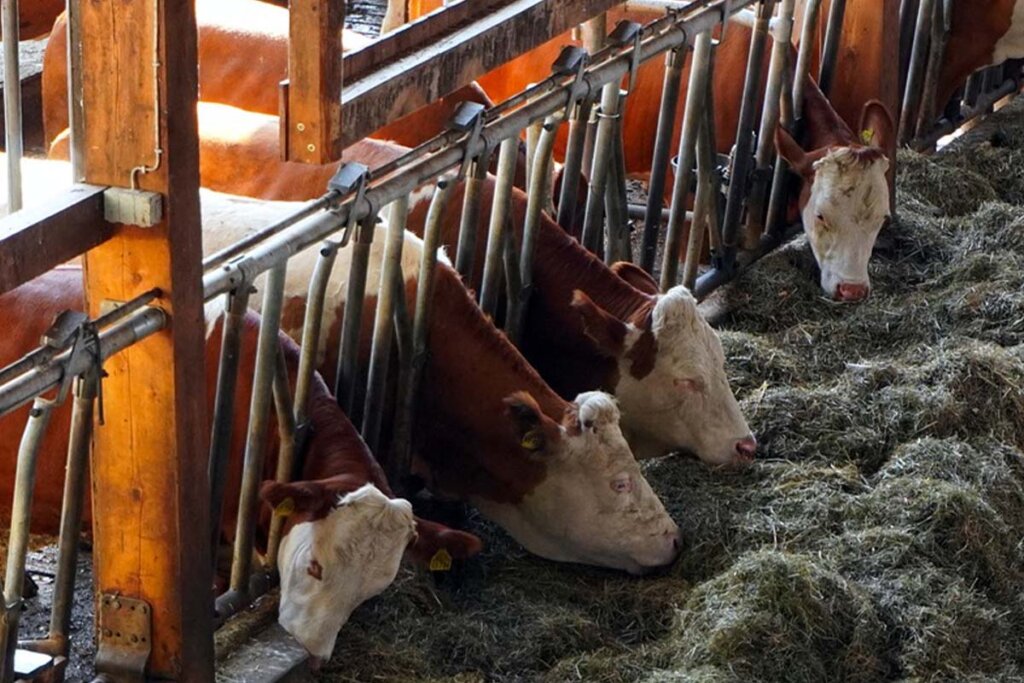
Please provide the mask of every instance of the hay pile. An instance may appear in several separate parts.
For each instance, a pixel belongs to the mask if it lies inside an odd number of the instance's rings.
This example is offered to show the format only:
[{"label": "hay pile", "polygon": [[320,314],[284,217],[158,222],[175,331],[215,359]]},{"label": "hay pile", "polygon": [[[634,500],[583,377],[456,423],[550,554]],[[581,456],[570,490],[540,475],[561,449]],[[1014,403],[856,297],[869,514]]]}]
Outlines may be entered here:
[{"label": "hay pile", "polygon": [[901,152],[899,218],[882,236],[872,263],[874,294],[863,306],[838,305],[820,297],[813,260],[802,242],[781,251],[721,294],[730,311],[722,324],[730,375],[761,446],[760,463],[745,473],[714,473],[694,461],[671,457],[648,464],[647,475],[684,531],[688,549],[668,576],[638,579],[592,569],[552,564],[528,556],[502,533],[474,516],[468,521],[488,542],[487,554],[467,567],[458,588],[404,570],[395,587],[359,610],[343,632],[324,681],[737,681],[1024,680],[1024,114],[1024,105],[1015,105],[990,140],[959,147],[932,158]]}]

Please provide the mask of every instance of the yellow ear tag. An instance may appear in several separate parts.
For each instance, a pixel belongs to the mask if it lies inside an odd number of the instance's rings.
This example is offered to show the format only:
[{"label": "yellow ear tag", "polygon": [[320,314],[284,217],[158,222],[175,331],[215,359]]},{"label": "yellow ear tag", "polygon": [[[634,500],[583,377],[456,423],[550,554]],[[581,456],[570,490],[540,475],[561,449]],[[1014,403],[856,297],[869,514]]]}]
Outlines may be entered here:
[{"label": "yellow ear tag", "polygon": [[292,497],[288,497],[281,501],[274,509],[274,515],[282,517],[286,517],[292,514],[295,510],[295,503]]},{"label": "yellow ear tag", "polygon": [[531,430],[522,437],[521,446],[525,449],[531,451],[539,451],[543,446],[543,434],[538,430]]},{"label": "yellow ear tag", "polygon": [[874,129],[866,129],[861,132],[860,137],[863,145],[871,145],[874,137]]},{"label": "yellow ear tag", "polygon": [[432,571],[449,571],[452,566],[452,557],[443,547],[434,554],[429,563],[429,569]]}]

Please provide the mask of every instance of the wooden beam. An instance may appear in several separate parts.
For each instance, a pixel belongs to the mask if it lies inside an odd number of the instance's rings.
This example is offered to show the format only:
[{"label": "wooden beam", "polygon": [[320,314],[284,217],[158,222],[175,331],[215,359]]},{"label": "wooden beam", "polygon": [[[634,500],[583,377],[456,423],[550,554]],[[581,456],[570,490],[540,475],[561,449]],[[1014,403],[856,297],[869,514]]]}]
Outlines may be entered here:
[{"label": "wooden beam", "polygon": [[29,207],[0,219],[0,295],[105,242],[113,233],[113,226],[103,219],[103,186],[75,185],[65,194],[40,206]]},{"label": "wooden beam", "polygon": [[289,12],[290,29],[289,52],[289,84],[287,90],[287,114],[281,118],[287,120],[286,140],[282,140],[282,149],[286,149],[286,159],[322,165],[340,159],[342,147],[340,143],[342,126],[340,97],[342,86],[342,55],[341,32],[344,25],[344,3],[336,0],[292,0]]},{"label": "wooden beam", "polygon": [[[487,12],[479,12],[480,3],[476,3],[473,21],[460,25],[453,25],[454,18],[440,13],[426,17],[423,23],[442,22],[432,28],[420,28],[415,24],[388,35],[372,45],[344,57],[344,66],[347,82],[341,97],[344,120],[342,144],[346,146],[391,122],[455,90],[496,67],[618,4],[620,0],[512,0],[500,3],[490,0]],[[403,47],[414,44],[427,45],[411,52],[403,51]],[[470,10],[462,6],[474,4],[468,0],[450,9]],[[431,35],[429,43],[418,42],[423,35]],[[442,24],[448,26],[444,32],[435,30]]]},{"label": "wooden beam", "polygon": [[[86,293],[90,314],[97,315],[104,300],[125,300],[156,286],[164,293],[157,303],[168,312],[169,327],[107,361],[103,388],[105,424],[96,428],[92,464],[95,591],[146,600],[151,607],[151,652],[146,667],[146,678],[196,682],[213,680],[211,569],[207,539],[209,508],[206,441],[208,436],[204,386],[204,338],[198,173],[197,100],[197,37],[193,0],[94,0],[69,3],[81,42],[81,96],[83,112],[81,172],[86,182],[130,188],[135,175],[142,189],[163,193],[163,222],[152,228],[119,226],[111,240],[85,255]],[[112,642],[101,633],[97,635],[101,654]]]}]

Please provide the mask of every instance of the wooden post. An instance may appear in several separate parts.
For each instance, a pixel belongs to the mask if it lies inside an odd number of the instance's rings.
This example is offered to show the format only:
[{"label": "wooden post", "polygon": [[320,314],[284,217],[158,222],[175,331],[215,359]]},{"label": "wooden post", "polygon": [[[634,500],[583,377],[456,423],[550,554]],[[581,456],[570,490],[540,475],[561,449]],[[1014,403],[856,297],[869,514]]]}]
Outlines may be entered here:
[{"label": "wooden post", "polygon": [[319,164],[337,161],[341,156],[342,29],[344,25],[344,3],[333,0],[294,0],[290,3],[289,82],[287,93],[287,115],[281,117],[289,122],[287,132],[281,144],[288,160]]},{"label": "wooden post", "polygon": [[[169,313],[169,328],[108,361],[103,386],[105,425],[97,427],[92,465],[95,586],[97,596],[114,593],[147,601],[151,608],[151,650],[146,667],[147,679],[213,681],[211,566],[207,541],[209,508],[207,470],[201,246],[198,187],[197,92],[197,39],[193,0],[93,0],[71,3],[72,18],[82,42],[83,157],[81,169],[87,183],[130,187],[134,173],[141,188],[163,194],[162,220],[152,228],[117,225],[115,237],[85,255],[87,301],[94,316],[105,301],[122,301],[155,286],[164,292],[158,303]],[[99,651],[112,643],[99,631]]]}]

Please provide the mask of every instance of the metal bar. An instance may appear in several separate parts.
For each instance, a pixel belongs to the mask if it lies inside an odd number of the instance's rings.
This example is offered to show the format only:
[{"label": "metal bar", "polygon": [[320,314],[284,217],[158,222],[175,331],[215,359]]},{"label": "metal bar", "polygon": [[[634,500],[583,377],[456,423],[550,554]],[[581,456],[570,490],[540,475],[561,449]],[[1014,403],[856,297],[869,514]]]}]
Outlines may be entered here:
[{"label": "metal bar", "polygon": [[474,160],[470,172],[465,180],[465,187],[462,210],[460,218],[460,229],[456,253],[455,268],[467,281],[472,278],[476,251],[480,213],[481,191],[488,172],[489,154],[484,154]]},{"label": "metal bar", "polygon": [[[622,119],[621,114],[615,121],[605,197],[606,233],[604,261],[609,264],[622,260],[630,260],[630,252],[628,207],[628,195],[626,187],[626,175],[622,128]],[[624,111],[627,92],[620,89],[619,113]]]},{"label": "metal bar", "polygon": [[912,135],[914,123],[917,119],[918,109],[921,103],[923,83],[928,55],[929,28],[933,15],[933,6],[934,0],[921,0],[918,13],[908,73],[903,99],[902,108],[898,129],[898,141],[901,145],[907,143]]},{"label": "metal bar", "polygon": [[320,198],[306,204],[294,214],[252,233],[204,258],[203,265],[204,271],[214,268],[270,237],[280,233],[286,229],[295,225],[304,219],[313,216],[330,207],[332,199],[336,198],[336,193],[329,192]]},{"label": "metal bar", "polygon": [[248,308],[250,289],[249,285],[242,285],[237,291],[227,295],[229,300],[223,318],[222,338],[211,432],[209,463],[209,478],[211,489],[211,534],[210,539],[213,562],[216,571],[217,553],[220,543],[224,492],[227,478],[227,464],[230,452],[235,404],[235,398],[239,368],[241,337],[244,317]]},{"label": "metal bar", "polygon": [[762,237],[761,246],[757,249],[739,254],[732,268],[728,270],[718,268],[714,268],[701,275],[698,279],[693,289],[694,296],[700,301],[704,301],[708,295],[721,286],[734,280],[745,272],[755,263],[772,251],[801,233],[800,223],[790,225],[788,230],[776,235],[766,235]]},{"label": "metal bar", "polygon": [[543,124],[542,132],[539,137],[532,182],[529,191],[522,235],[521,255],[519,265],[519,283],[518,308],[508,326],[508,336],[516,345],[522,337],[533,284],[532,270],[543,206],[543,198],[542,193],[543,179],[550,171],[553,150],[558,128],[557,119],[550,116]]},{"label": "metal bar", "polygon": [[88,458],[93,426],[93,412],[97,389],[98,373],[87,373],[76,380],[69,439],[58,547],[58,565],[54,582],[54,590],[48,638],[60,648],[56,655],[67,658],[69,653],[69,632],[77,571],[78,553],[88,470]]},{"label": "metal bar", "polygon": [[309,399],[313,376],[316,369],[316,361],[321,345],[321,333],[327,287],[337,254],[338,243],[326,241],[320,248],[318,259],[309,285],[297,376],[294,401],[295,407],[295,422],[301,428],[308,419]]},{"label": "metal bar", "polygon": [[[273,382],[273,397],[276,410],[278,428],[280,440],[278,457],[274,480],[281,482],[291,481],[294,477],[295,460],[298,449],[297,437],[298,433],[294,416],[294,407],[288,381],[288,371],[283,348],[278,343]],[[267,539],[266,570],[271,573],[276,572],[278,568],[277,562],[284,520],[282,515],[272,515]]]},{"label": "metal bar", "polygon": [[663,206],[670,148],[675,126],[676,113],[681,87],[682,71],[686,58],[686,50],[682,47],[666,52],[665,63],[665,73],[658,119],[643,231],[640,265],[646,272],[653,272],[661,224],[665,219]]},{"label": "metal bar", "polygon": [[590,185],[585,212],[584,223],[581,241],[584,247],[594,253],[598,253],[600,248],[600,230],[604,212],[608,172],[613,156],[613,147],[615,139],[616,120],[619,116],[620,89],[618,83],[614,82],[605,85],[602,91],[600,107],[597,113],[598,119],[594,145],[594,155],[589,177]]},{"label": "metal bar", "polygon": [[2,15],[0,19],[3,35],[4,65],[4,95],[5,137],[8,179],[8,192],[7,197],[8,211],[12,213],[22,208],[22,187],[21,164],[23,153],[23,135],[22,104],[19,55],[19,36],[20,26],[18,0],[2,0]]},{"label": "metal bar", "polygon": [[[738,123],[725,214],[722,226],[723,257],[727,268],[735,255],[738,233],[747,191],[748,174],[753,158],[753,127],[757,109],[756,102],[760,87],[763,57],[774,0],[760,0],[758,7],[757,18],[753,29]],[[833,9],[840,0],[834,0]]]},{"label": "metal bar", "polygon": [[571,108],[567,143],[562,173],[562,182],[559,198],[557,221],[562,228],[571,234],[575,225],[577,210],[577,194],[579,186],[579,180],[582,170],[585,141],[592,103],[588,97],[576,102]]},{"label": "metal bar", "polygon": [[[8,413],[60,384],[66,376],[80,374],[89,368],[96,351],[91,342],[87,342],[85,349],[90,353],[80,353],[74,359],[70,359],[70,353],[66,351],[46,365],[23,374],[0,388],[0,415]],[[163,310],[149,306],[100,334],[99,351],[103,360],[162,329],[166,325],[167,317]]]},{"label": "metal bar", "polygon": [[[708,127],[706,115],[702,120],[698,130],[695,154],[697,162],[697,189],[684,263],[682,284],[692,290],[695,284],[703,246],[705,232],[709,233],[714,246],[719,247],[716,239],[718,223],[717,218],[717,185],[714,181],[715,172],[713,144]],[[709,100],[712,94],[708,90],[705,101]]]},{"label": "metal bar", "polygon": [[496,311],[500,286],[501,266],[501,257],[504,246],[504,234],[509,213],[518,149],[519,137],[515,135],[502,141],[499,153],[498,168],[491,211],[486,254],[481,289],[480,306],[484,313],[493,317]]},{"label": "metal bar", "polygon": [[826,97],[830,94],[834,78],[839,49],[842,37],[846,4],[846,0],[832,0],[829,14],[824,43],[822,49],[818,82],[820,88]]},{"label": "metal bar", "polygon": [[39,449],[52,413],[53,401],[36,397],[30,412],[18,452],[11,516],[9,541],[7,547],[7,562],[3,589],[4,607],[6,614],[5,628],[0,634],[3,644],[0,654],[3,658],[2,681],[13,681],[14,654],[17,646],[18,627],[25,571],[25,556],[27,551],[31,518],[31,509]]},{"label": "metal bar", "polygon": [[353,421],[357,419],[354,413],[358,375],[358,364],[359,346],[370,251],[375,229],[376,215],[360,222],[350,246],[353,251],[348,277],[346,301],[343,317],[339,348],[335,386],[335,396],[345,412]]},{"label": "metal bar", "polygon": [[286,263],[271,269],[266,282],[261,312],[262,320],[258,335],[248,429],[245,451],[229,592],[242,596],[248,596],[258,501],[258,489],[263,477],[267,430],[269,425],[272,384],[279,343],[278,338],[286,274]]},{"label": "metal bar", "polygon": [[680,248],[692,167],[694,163],[697,133],[703,111],[701,104],[707,97],[708,84],[710,80],[710,65],[712,42],[710,31],[705,31],[698,35],[695,41],[686,101],[678,152],[678,162],[675,174],[663,258],[660,285],[663,292],[676,285],[678,273]]},{"label": "metal bar", "polygon": [[771,163],[774,155],[774,131],[780,119],[780,100],[785,97],[782,86],[785,74],[789,69],[789,58],[795,0],[781,0],[777,21],[778,25],[777,33],[773,34],[773,46],[757,142],[754,177],[748,200],[747,224],[743,242],[743,249],[757,249],[761,235],[765,229],[770,177],[772,173]]},{"label": "metal bar", "polygon": [[936,110],[938,106],[946,104],[936,102],[937,93],[948,36],[944,14],[945,3],[941,2],[934,3],[928,59],[914,135],[918,137],[923,135],[928,128],[933,124],[937,114]]},{"label": "metal bar", "polygon": [[898,104],[902,105],[902,97],[905,90],[911,57],[911,51],[914,38],[914,33],[918,12],[919,0],[902,0],[900,7],[900,28],[899,39],[900,43],[899,50],[900,58],[898,91],[900,100]]},{"label": "metal bar", "polygon": [[518,319],[522,303],[521,297],[522,293],[520,262],[520,245],[514,230],[506,230],[504,237],[504,246],[502,250],[502,256],[506,303],[502,328],[513,343],[517,342],[511,335],[513,327]]},{"label": "metal bar", "polygon": [[395,274],[401,266],[401,257],[409,206],[409,197],[405,196],[391,203],[378,294],[361,433],[371,451],[378,452],[386,383],[393,340],[394,299],[403,295],[400,287],[396,287]]}]

